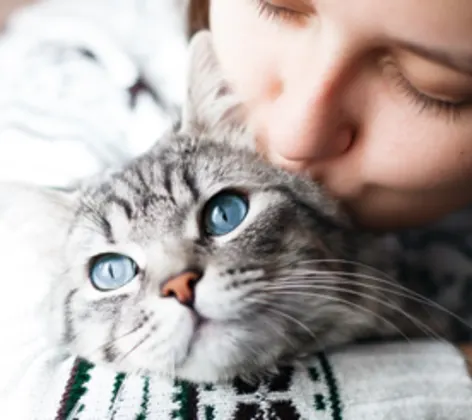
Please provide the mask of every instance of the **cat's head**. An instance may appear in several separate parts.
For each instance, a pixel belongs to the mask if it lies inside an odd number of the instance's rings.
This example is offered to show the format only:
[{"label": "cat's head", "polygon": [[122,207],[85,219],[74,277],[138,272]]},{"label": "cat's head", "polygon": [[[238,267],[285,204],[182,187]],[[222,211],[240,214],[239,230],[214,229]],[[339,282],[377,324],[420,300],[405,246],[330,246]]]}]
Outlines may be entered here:
[{"label": "cat's head", "polygon": [[[324,196],[315,184],[265,163],[250,149],[254,139],[242,120],[237,102],[222,81],[208,33],[200,33],[192,42],[189,96],[180,130],[170,133],[157,144],[153,150],[134,161],[126,168],[64,200],[74,205],[62,205],[48,215],[50,230],[56,216],[60,242],[55,278],[51,288],[51,306],[49,323],[52,335],[71,352],[95,362],[103,362],[123,371],[152,371],[200,381],[222,380],[269,370],[283,360],[300,357],[315,349],[348,340],[376,322],[375,316],[359,307],[373,305],[360,294],[348,296],[338,289],[333,272],[341,270],[339,259],[346,257],[346,235],[336,205]],[[60,220],[71,220],[65,229]],[[46,231],[44,241],[50,240]]]}]

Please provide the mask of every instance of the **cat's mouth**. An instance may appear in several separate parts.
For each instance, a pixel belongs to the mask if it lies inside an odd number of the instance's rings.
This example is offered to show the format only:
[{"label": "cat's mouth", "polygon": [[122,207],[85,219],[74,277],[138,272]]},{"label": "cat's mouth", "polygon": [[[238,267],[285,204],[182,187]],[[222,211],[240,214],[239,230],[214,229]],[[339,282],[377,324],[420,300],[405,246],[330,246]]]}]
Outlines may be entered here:
[{"label": "cat's mouth", "polygon": [[188,346],[187,355],[186,359],[190,354],[195,345],[200,339],[202,334],[202,330],[212,321],[205,317],[195,310],[193,309],[188,309],[191,316],[193,324],[193,330],[190,337]]},{"label": "cat's mouth", "polygon": [[211,321],[196,311],[195,310],[191,310],[192,312],[192,316],[194,324],[194,336],[198,333],[201,328],[202,328]]}]

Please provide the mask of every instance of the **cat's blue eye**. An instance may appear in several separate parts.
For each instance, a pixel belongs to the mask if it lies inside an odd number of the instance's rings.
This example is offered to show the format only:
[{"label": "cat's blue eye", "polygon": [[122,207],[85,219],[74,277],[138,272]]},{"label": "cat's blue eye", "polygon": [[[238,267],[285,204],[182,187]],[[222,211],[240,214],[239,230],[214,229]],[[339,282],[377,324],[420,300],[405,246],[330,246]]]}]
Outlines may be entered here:
[{"label": "cat's blue eye", "polygon": [[130,258],[124,255],[110,253],[112,254],[106,254],[96,257],[91,264],[89,274],[90,280],[95,288],[102,291],[110,291],[122,287],[131,281],[136,276],[138,269],[137,264]]},{"label": "cat's blue eye", "polygon": [[210,199],[205,206],[203,217],[204,228],[207,234],[214,236],[221,236],[229,233],[238,227],[246,217],[249,208],[247,200],[245,196],[236,192],[222,192]]}]

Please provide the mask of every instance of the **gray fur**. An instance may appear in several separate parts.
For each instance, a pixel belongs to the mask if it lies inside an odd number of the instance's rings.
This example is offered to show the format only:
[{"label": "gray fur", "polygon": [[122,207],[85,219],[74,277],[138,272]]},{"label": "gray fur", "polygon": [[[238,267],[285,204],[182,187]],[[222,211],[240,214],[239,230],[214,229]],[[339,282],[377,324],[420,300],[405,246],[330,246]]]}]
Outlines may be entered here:
[{"label": "gray fur", "polygon": [[[200,381],[226,380],[238,375],[246,377],[273,370],[278,364],[301,359],[314,351],[372,336],[417,335],[428,321],[429,312],[423,316],[415,305],[410,309],[416,320],[401,311],[408,308],[402,287],[386,277],[391,272],[386,245],[382,240],[351,228],[335,202],[326,197],[318,186],[309,180],[274,167],[263,161],[253,150],[254,139],[249,128],[242,123],[243,114],[219,75],[208,33],[200,33],[192,42],[192,63],[188,102],[180,129],[171,131],[150,151],[121,170],[86,185],[73,196],[67,196],[48,216],[64,234],[56,247],[57,268],[46,308],[51,339],[67,352],[126,371],[150,371]],[[203,206],[215,193],[227,189],[243,190],[249,198],[250,210],[243,224],[225,237],[211,239],[202,229],[200,216]],[[136,279],[127,286],[112,292],[99,292],[88,281],[89,262],[95,255],[112,251],[130,255],[142,269]],[[197,268],[204,273],[196,288],[195,311],[207,320],[200,328],[196,314],[173,299],[160,297],[159,287],[170,277],[190,268]],[[72,220],[66,226],[59,220]],[[46,193],[42,199],[51,202]]]}]

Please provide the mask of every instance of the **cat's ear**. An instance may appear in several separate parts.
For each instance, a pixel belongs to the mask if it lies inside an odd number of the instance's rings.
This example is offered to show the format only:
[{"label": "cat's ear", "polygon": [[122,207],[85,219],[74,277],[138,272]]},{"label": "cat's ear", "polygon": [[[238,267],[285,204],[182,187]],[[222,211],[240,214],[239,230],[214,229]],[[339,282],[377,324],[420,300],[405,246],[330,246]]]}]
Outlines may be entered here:
[{"label": "cat's ear", "polygon": [[216,140],[222,137],[244,136],[241,140],[247,142],[248,129],[244,116],[243,107],[237,97],[232,91],[224,78],[213,47],[211,33],[207,30],[198,32],[192,39],[189,48],[189,63],[187,82],[187,92],[186,101],[184,105],[181,126],[181,130],[188,133],[198,135],[203,134]]}]

